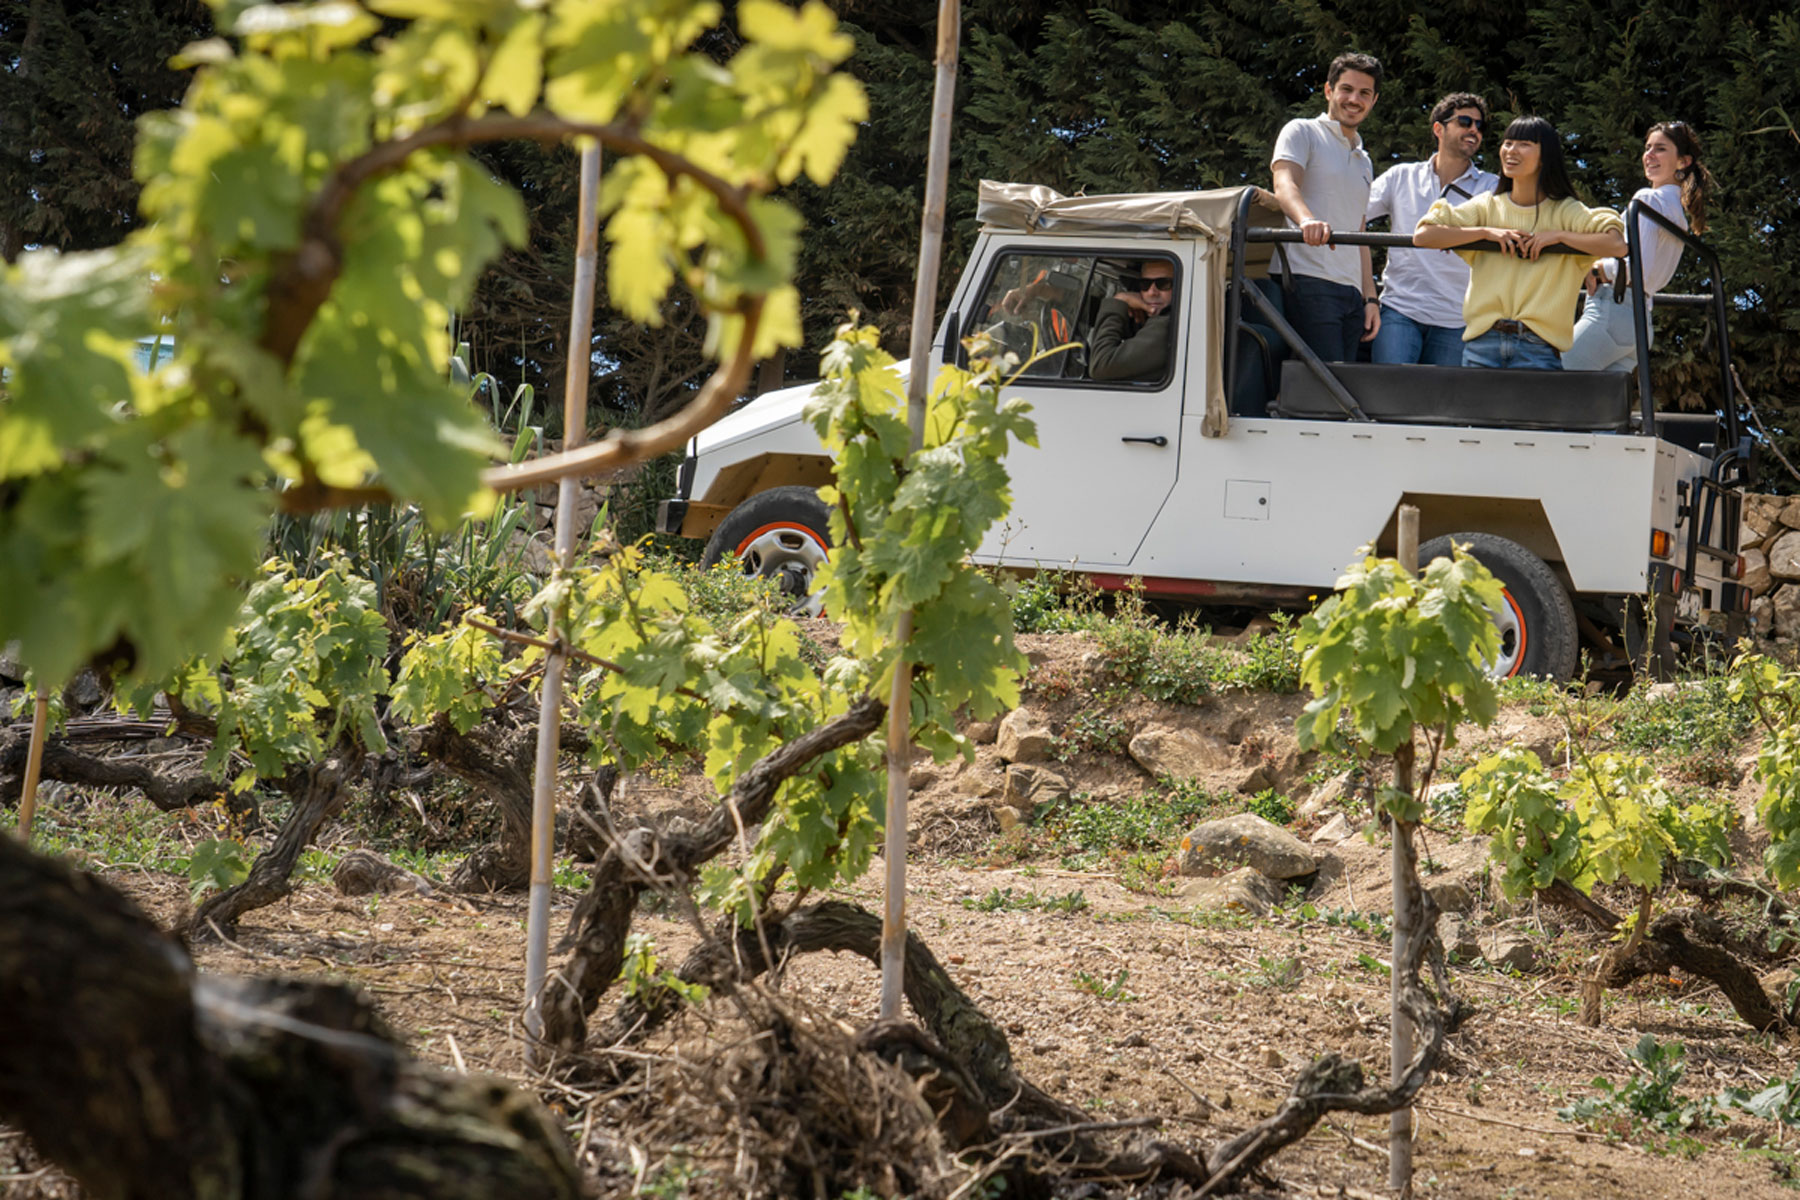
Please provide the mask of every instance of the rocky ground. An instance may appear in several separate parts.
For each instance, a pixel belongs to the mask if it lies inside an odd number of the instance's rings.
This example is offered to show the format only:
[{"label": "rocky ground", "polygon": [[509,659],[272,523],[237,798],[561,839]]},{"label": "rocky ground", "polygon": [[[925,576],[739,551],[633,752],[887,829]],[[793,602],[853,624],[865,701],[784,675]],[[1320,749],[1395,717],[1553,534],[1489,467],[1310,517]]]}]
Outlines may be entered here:
[{"label": "rocky ground", "polygon": [[[1344,765],[1298,754],[1291,729],[1301,698],[1228,692],[1191,707],[1117,696],[1096,702],[1092,641],[1069,637],[1025,639],[1035,667],[1024,707],[975,734],[976,762],[916,766],[908,917],[960,984],[1008,1034],[1023,1075],[1131,1138],[1155,1118],[1157,1137],[1199,1149],[1272,1111],[1301,1065],[1327,1049],[1358,1057],[1372,1075],[1387,1069],[1389,850]],[[1729,1123],[1672,1136],[1616,1116],[1589,1127],[1558,1118],[1557,1110],[1634,1074],[1627,1053],[1646,1035],[1685,1046],[1684,1099],[1791,1077],[1800,1063],[1793,1040],[1751,1033],[1713,991],[1684,978],[1649,979],[1610,997],[1598,1029],[1575,1023],[1580,971],[1604,945],[1544,906],[1508,903],[1494,891],[1484,844],[1440,820],[1423,837],[1427,883],[1443,908],[1456,988],[1476,1005],[1418,1108],[1417,1194],[1446,1197],[1665,1198],[1784,1195],[1796,1164],[1787,1130],[1741,1113]],[[348,898],[315,881],[278,906],[250,915],[232,942],[197,948],[205,970],[312,975],[362,984],[419,1055],[446,1066],[526,1079],[515,1022],[522,985],[523,898],[396,895]],[[606,1097],[539,1080],[567,1121],[595,1188],[604,1195],[736,1195],[742,1167],[727,1140],[674,1142],[675,1131],[609,1126]],[[1387,1121],[1333,1118],[1271,1164],[1269,1191],[1296,1196],[1385,1196]],[[864,961],[826,956],[794,962],[778,986],[820,1021],[860,1028],[876,1014],[877,979]],[[689,1062],[732,1048],[742,1029],[732,1004],[716,997],[643,1048],[665,1065]],[[1525,744],[1553,757],[1572,714],[1522,702],[1455,751],[1460,763],[1501,744]],[[10,1198],[75,1194],[15,1136],[0,1132],[0,1191]],[[706,802],[693,781],[630,779],[617,799],[622,813],[699,814]],[[102,873],[163,919],[174,920],[187,904],[187,880],[113,864]],[[671,962],[696,938],[691,922],[665,908],[643,913],[637,924]],[[1193,820],[1170,828],[1151,821],[1174,778],[1195,801]],[[843,897],[879,910],[880,862]],[[1744,746],[1723,784],[1746,813],[1755,796],[1743,779]]]}]

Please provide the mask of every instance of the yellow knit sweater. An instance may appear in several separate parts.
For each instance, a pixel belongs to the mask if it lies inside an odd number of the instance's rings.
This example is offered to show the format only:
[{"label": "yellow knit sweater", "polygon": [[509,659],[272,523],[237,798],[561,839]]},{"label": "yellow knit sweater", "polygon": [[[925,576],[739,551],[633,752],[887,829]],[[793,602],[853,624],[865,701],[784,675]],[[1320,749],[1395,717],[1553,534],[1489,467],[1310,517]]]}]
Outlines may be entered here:
[{"label": "yellow knit sweater", "polygon": [[[1486,333],[1498,319],[1521,321],[1560,352],[1572,346],[1576,298],[1594,258],[1547,252],[1534,261],[1492,252],[1458,249],[1457,253],[1471,265],[1471,280],[1464,299],[1465,342]],[[1587,207],[1573,199],[1545,202],[1535,206],[1520,206],[1506,194],[1486,193],[1458,206],[1439,199],[1418,224],[1464,228],[1474,226],[1518,229],[1523,231],[1624,232],[1622,217],[1613,210]]]}]

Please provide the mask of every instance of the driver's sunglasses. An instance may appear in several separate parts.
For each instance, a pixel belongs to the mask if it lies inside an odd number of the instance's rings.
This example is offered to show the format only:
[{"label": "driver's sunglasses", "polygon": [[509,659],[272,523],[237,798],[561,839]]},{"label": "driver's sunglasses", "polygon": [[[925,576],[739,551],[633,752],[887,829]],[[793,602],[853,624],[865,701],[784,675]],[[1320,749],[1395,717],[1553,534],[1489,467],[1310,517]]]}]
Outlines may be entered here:
[{"label": "driver's sunglasses", "polygon": [[1172,292],[1174,282],[1173,277],[1140,277],[1141,290],[1147,291],[1154,290]]},{"label": "driver's sunglasses", "polygon": [[1471,128],[1484,131],[1485,125],[1484,119],[1461,114],[1452,115],[1450,120],[1465,129]]}]

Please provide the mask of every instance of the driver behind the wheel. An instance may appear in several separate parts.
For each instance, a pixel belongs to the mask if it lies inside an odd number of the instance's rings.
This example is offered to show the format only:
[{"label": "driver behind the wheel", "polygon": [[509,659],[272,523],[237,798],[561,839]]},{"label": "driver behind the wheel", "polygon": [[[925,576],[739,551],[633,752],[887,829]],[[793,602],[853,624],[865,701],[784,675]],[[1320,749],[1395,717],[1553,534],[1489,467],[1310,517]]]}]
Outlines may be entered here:
[{"label": "driver behind the wheel", "polygon": [[1138,270],[1138,291],[1121,291],[1102,302],[1089,344],[1089,377],[1097,381],[1152,380],[1162,377],[1168,363],[1174,307],[1175,267],[1170,260],[1152,258],[1141,261]]},{"label": "driver behind the wheel", "polygon": [[[1080,260],[1032,257],[1020,261],[1021,282],[989,306],[989,318],[998,322],[987,331],[1000,346],[1026,359],[1072,342],[1074,331],[1074,315],[1080,299],[1080,281],[1074,270]],[[1060,356],[1047,356],[1028,368],[1026,374],[1058,374],[1062,369]]]}]

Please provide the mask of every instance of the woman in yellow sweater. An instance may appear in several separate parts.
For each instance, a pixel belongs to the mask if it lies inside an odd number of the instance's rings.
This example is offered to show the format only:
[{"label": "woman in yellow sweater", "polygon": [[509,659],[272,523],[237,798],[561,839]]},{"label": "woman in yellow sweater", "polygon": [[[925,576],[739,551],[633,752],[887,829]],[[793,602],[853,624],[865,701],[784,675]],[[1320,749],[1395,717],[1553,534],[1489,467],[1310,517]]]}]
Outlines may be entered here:
[{"label": "woman in yellow sweater", "polygon": [[[1412,240],[1420,248],[1453,249],[1486,240],[1498,242],[1502,253],[1458,250],[1472,268],[1465,300],[1464,366],[1561,369],[1561,355],[1573,342],[1576,300],[1594,260],[1626,252],[1623,219],[1611,209],[1588,208],[1575,199],[1555,127],[1541,117],[1520,117],[1509,124],[1500,148],[1502,175],[1496,190],[1454,207],[1439,199],[1421,220]],[[1581,253],[1541,255],[1552,245],[1568,246]]]}]

